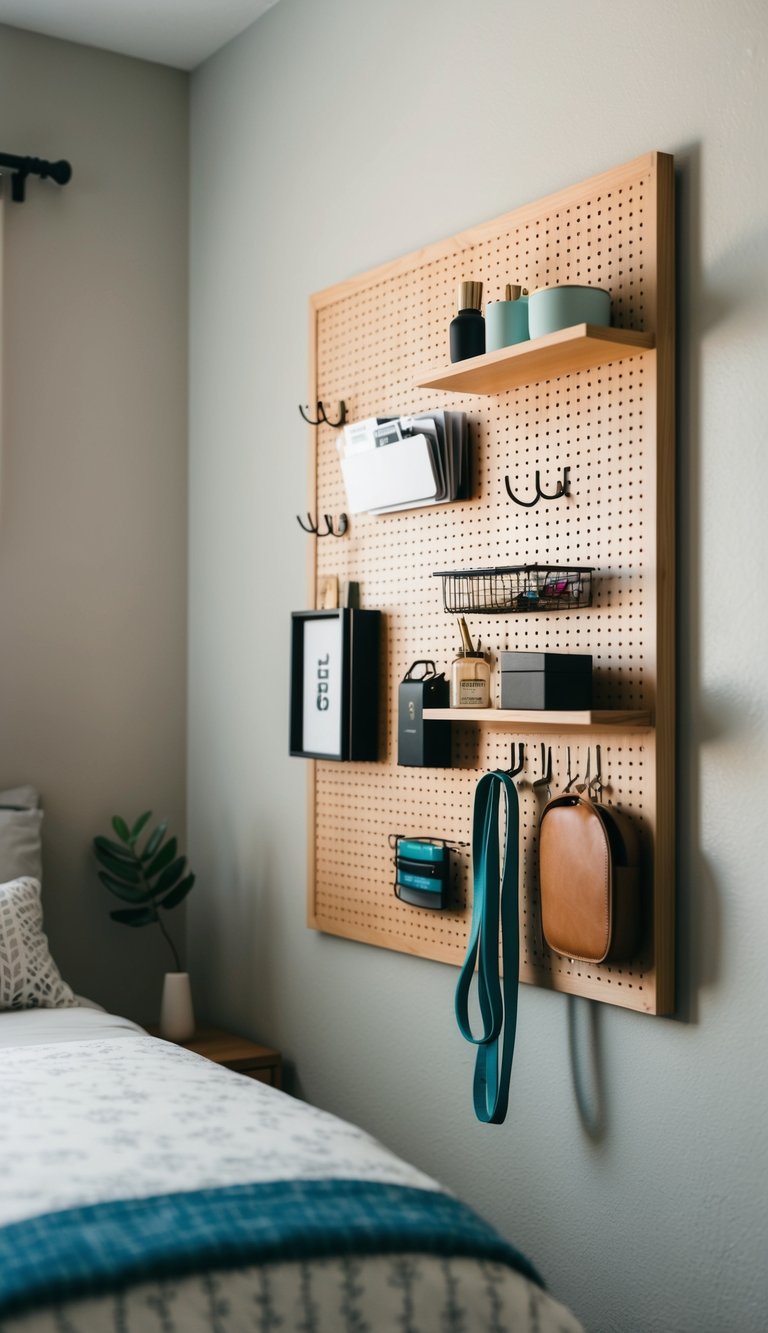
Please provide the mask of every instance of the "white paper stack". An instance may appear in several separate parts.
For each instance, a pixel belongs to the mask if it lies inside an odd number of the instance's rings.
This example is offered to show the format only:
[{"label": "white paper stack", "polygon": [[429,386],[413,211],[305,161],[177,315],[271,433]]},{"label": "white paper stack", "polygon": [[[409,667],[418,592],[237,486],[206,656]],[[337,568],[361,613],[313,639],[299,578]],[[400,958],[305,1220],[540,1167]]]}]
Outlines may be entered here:
[{"label": "white paper stack", "polygon": [[466,414],[462,412],[439,411],[395,418],[371,418],[345,426],[338,445],[349,510],[352,514],[364,512],[380,514],[446,503],[469,496],[468,428]]}]

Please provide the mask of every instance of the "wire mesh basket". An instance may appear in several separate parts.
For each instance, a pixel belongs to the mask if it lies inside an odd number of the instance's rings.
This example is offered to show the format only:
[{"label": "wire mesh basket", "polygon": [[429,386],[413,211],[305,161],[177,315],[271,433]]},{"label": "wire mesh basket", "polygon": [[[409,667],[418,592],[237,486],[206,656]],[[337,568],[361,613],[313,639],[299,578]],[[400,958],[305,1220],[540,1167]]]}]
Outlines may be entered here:
[{"label": "wire mesh basket", "polygon": [[457,571],[435,571],[434,576],[442,579],[444,609],[450,613],[507,614],[567,610],[590,606],[592,602],[592,575],[595,567],[570,567],[546,565],[523,566]]}]

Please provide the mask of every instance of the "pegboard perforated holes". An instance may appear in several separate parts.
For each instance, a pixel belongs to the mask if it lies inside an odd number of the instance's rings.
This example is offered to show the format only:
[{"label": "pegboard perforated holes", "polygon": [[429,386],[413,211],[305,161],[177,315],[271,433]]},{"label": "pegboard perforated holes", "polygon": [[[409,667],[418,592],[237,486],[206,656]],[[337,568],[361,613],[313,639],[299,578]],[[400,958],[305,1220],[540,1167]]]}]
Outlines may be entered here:
[{"label": "pegboard perforated holes", "polygon": [[[355,418],[450,407],[469,413],[476,482],[473,498],[465,504],[383,517],[357,515],[344,542],[317,544],[317,573],[361,580],[364,604],[387,612],[386,761],[376,765],[317,763],[315,799],[315,913],[322,926],[458,964],[465,953],[471,894],[469,855],[456,856],[456,910],[436,915],[398,905],[392,891],[393,870],[387,836],[392,830],[470,841],[472,800],[480,772],[508,764],[510,732],[463,723],[453,728],[453,769],[428,771],[397,768],[397,686],[411,660],[428,655],[446,670],[457,646],[454,620],[444,613],[434,569],[529,563],[596,564],[595,605],[580,613],[470,618],[472,632],[494,648],[594,653],[596,708],[645,708],[653,705],[655,666],[652,614],[654,543],[648,537],[651,500],[645,493],[645,477],[655,475],[653,412],[646,409],[656,360],[644,356],[483,397],[438,394],[414,388],[421,367],[447,361],[447,336],[458,279],[472,276],[484,281],[486,299],[498,299],[507,280],[534,289],[559,283],[591,283],[611,289],[613,322],[620,327],[643,327],[647,295],[655,280],[647,171],[590,197],[585,189],[537,218],[527,209],[524,222],[506,219],[461,251],[430,252],[412,266],[396,265],[368,285],[356,279],[317,310],[316,397],[330,402],[343,396]],[[537,825],[542,806],[525,783],[520,789],[525,884],[522,911],[523,979],[572,990],[609,993],[637,1007],[640,989],[653,987],[652,958],[640,958],[618,971],[573,966],[542,949],[536,889]],[[655,815],[655,748],[639,737],[606,735],[600,739],[609,800],[635,814],[647,843],[652,839]],[[518,495],[530,488],[536,469],[549,478],[565,465],[572,467],[569,501],[512,513],[503,482],[508,474]],[[317,432],[316,484],[318,512],[341,512],[345,507],[334,431]],[[551,736],[555,782],[565,782],[567,741],[583,769],[590,736]],[[541,737],[525,735],[528,783]]]}]

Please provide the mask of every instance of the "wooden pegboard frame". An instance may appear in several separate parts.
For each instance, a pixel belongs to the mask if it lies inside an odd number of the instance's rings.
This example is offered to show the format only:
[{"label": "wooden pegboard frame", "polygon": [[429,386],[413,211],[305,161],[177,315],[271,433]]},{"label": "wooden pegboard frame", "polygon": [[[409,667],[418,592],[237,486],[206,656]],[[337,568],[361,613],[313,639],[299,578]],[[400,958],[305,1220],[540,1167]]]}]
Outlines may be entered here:
[{"label": "wooden pegboard frame", "polygon": [[[394,898],[390,832],[429,835],[469,844],[474,790],[481,771],[509,765],[510,741],[526,741],[526,766],[520,788],[522,829],[521,980],[651,1013],[674,1011],[674,341],[673,162],[671,156],[655,153],[320,293],[311,298],[310,402],[347,403],[348,419],[449,407],[469,413],[473,460],[473,500],[382,517],[356,515],[345,539],[310,540],[311,605],[318,574],[360,581],[364,606],[383,610],[381,763],[309,764],[309,924],[319,930],[458,965],[466,952],[471,884],[468,853],[455,857],[453,910],[437,913],[411,908]],[[644,730],[610,728],[596,732],[511,731],[499,721],[455,725],[451,770],[399,768],[396,763],[397,687],[412,659],[431,656],[446,670],[458,646],[453,619],[444,613],[435,570],[538,562],[595,565],[599,572],[593,608],[574,612],[472,618],[471,629],[491,648],[593,653],[596,709],[649,709],[653,725]],[[622,967],[577,965],[550,953],[542,944],[536,890],[536,823],[546,797],[534,787],[541,741],[552,745],[554,791],[565,783],[568,746],[582,773],[587,746],[600,742],[607,800],[632,814],[642,833],[647,912],[644,942],[638,957]],[[653,334],[655,348],[624,359],[530,382],[489,396],[419,389],[424,367],[447,362],[447,337],[458,280],[483,280],[485,300],[499,299],[508,280],[533,289],[566,281],[610,288],[613,324]],[[310,509],[338,515],[346,508],[334,430],[322,425],[311,433]],[[570,498],[521,510],[506,497],[504,475],[518,495],[529,490],[537,467],[544,482],[567,464],[572,469]]]}]

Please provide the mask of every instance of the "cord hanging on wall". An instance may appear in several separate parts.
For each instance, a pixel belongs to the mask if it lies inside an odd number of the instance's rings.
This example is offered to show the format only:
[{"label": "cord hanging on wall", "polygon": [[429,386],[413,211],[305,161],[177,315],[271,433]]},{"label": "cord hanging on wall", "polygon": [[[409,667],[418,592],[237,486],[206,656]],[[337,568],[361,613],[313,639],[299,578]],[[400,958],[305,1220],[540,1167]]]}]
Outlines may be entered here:
[{"label": "cord hanging on wall", "polygon": [[52,162],[34,157],[0,153],[0,168],[10,168],[12,172],[11,179],[11,195],[14,202],[24,202],[25,196],[26,179],[30,175],[36,175],[43,179],[49,178],[59,185],[66,185],[72,177],[72,167],[66,159]]},{"label": "cord hanging on wall", "polygon": [[536,494],[532,500],[523,500],[514,494],[511,488],[508,475],[504,478],[506,490],[509,496],[514,502],[522,507],[533,507],[541,499],[550,501],[562,498],[569,495],[569,481],[570,466],[563,467],[562,480],[558,480],[554,494],[545,493],[541,488],[540,477],[540,470],[535,470],[535,482]]}]

